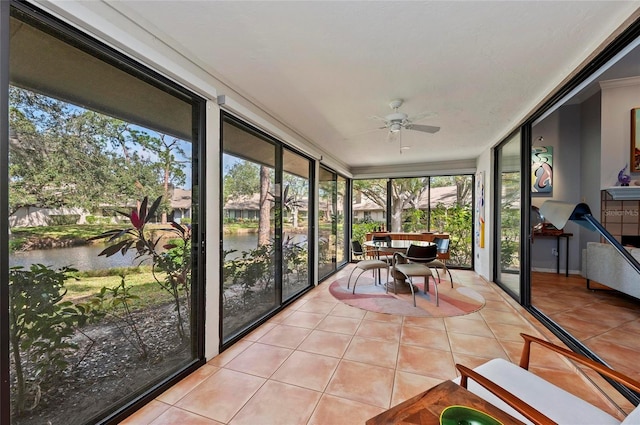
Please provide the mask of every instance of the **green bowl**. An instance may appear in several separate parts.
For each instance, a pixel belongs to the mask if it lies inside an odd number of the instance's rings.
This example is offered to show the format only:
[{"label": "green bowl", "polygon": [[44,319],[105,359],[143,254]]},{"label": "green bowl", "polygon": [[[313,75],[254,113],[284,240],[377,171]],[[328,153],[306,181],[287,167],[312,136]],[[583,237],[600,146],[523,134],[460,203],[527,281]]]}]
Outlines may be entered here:
[{"label": "green bowl", "polygon": [[440,425],[503,425],[500,421],[485,413],[469,407],[453,405],[448,407],[443,410],[440,416]]}]

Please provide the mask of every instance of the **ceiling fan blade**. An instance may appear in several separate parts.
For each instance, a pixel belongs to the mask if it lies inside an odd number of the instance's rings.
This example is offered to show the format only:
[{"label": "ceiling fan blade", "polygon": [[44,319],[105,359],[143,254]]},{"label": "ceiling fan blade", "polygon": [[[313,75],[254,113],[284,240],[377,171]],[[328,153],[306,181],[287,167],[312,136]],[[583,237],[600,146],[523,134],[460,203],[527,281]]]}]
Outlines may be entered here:
[{"label": "ceiling fan blade", "polygon": [[408,121],[414,123],[420,120],[437,116],[437,114],[432,112],[425,112],[408,118]]},{"label": "ceiling fan blade", "polygon": [[407,129],[424,132],[433,134],[439,131],[441,127],[426,125],[422,125],[410,124],[406,126]]}]

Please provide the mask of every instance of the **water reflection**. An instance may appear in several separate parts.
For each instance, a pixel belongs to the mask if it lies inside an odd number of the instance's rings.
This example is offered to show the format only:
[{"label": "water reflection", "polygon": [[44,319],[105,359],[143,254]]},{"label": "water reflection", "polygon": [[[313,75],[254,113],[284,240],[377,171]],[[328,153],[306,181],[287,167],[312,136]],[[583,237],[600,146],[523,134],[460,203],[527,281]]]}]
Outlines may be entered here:
[{"label": "water reflection", "polygon": [[[124,255],[119,253],[108,258],[97,255],[106,247],[102,245],[85,245],[83,246],[22,251],[12,253],[9,258],[10,267],[21,266],[28,268],[33,264],[39,263],[54,268],[70,266],[82,271],[106,269],[118,267],[129,267],[139,265],[141,260],[135,258],[136,254],[135,250],[130,250]],[[236,234],[232,235],[224,235],[224,250],[236,250],[236,252],[228,255],[226,259],[228,260],[240,257],[242,252],[257,249],[257,234]],[[294,243],[306,242],[306,235],[291,235]],[[150,264],[147,260],[144,264]]]},{"label": "water reflection", "polygon": [[124,255],[119,253],[108,258],[97,255],[106,247],[102,245],[87,245],[83,246],[46,249],[23,251],[12,253],[9,258],[10,267],[19,266],[29,268],[31,264],[39,263],[54,268],[58,268],[66,266],[71,266],[81,271],[90,270],[108,269],[118,267],[129,267],[139,265],[141,259],[135,259],[136,250],[130,250]]}]

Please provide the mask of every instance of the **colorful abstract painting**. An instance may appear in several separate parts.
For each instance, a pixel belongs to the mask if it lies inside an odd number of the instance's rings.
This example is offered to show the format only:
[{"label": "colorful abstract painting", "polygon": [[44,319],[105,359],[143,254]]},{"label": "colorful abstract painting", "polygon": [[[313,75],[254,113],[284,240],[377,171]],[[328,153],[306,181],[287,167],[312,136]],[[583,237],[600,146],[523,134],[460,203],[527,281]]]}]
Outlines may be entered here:
[{"label": "colorful abstract painting", "polygon": [[477,221],[475,229],[476,239],[476,245],[480,248],[485,248],[485,207],[484,176],[484,171],[478,171],[476,175],[476,215]]},{"label": "colorful abstract painting", "polygon": [[551,194],[553,185],[553,146],[540,146],[538,147],[532,147],[532,193],[538,193]]}]

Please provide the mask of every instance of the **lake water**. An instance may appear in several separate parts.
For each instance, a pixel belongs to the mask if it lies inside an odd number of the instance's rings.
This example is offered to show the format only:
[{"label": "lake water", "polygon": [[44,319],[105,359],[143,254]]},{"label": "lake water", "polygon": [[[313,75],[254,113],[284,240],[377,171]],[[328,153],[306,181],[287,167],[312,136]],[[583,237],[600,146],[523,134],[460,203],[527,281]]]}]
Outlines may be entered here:
[{"label": "lake water", "polygon": [[[9,267],[20,266],[29,268],[31,264],[39,263],[54,268],[70,266],[79,270],[95,270],[119,267],[128,267],[140,265],[141,259],[135,259],[136,251],[131,249],[125,256],[119,253],[107,258],[98,254],[106,247],[103,245],[86,245],[73,247],[34,250],[12,253],[9,257]],[[227,260],[239,257],[242,251],[248,251],[257,248],[257,234],[224,235],[224,250],[234,249],[238,251],[228,255]],[[296,235],[293,242],[302,242],[306,241],[306,235]],[[150,264],[147,260],[144,264]]]}]

